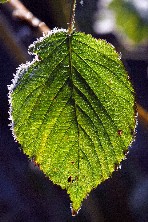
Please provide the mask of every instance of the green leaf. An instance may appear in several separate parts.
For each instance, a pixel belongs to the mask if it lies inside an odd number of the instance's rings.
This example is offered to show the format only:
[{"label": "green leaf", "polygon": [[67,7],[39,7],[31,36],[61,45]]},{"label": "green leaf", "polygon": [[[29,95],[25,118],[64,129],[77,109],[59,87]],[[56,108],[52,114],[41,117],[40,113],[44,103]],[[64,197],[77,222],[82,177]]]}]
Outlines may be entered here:
[{"label": "green leaf", "polygon": [[120,60],[119,56],[111,45],[102,40],[97,40],[88,35],[75,32],[70,36],[65,30],[57,30],[41,38],[30,47],[30,52],[36,55],[36,58],[30,63],[20,66],[11,86],[9,86],[10,94],[12,126],[14,135],[21,145],[23,150],[30,158],[34,158],[46,175],[56,184],[67,190],[71,200],[74,211],[76,211],[80,208],[82,200],[86,197],[93,188],[108,178],[124,157],[125,152],[132,141],[133,137],[131,133],[134,129],[135,125],[135,118],[133,88],[127,78],[127,74]]},{"label": "green leaf", "polygon": [[[139,13],[135,6],[133,1],[121,0],[112,0],[109,6],[114,12],[116,17],[117,31],[118,32],[122,33],[135,43],[137,44],[145,40],[147,41],[148,37],[148,20],[145,18],[144,20],[144,12]],[[143,17],[142,15],[143,13]]]}]

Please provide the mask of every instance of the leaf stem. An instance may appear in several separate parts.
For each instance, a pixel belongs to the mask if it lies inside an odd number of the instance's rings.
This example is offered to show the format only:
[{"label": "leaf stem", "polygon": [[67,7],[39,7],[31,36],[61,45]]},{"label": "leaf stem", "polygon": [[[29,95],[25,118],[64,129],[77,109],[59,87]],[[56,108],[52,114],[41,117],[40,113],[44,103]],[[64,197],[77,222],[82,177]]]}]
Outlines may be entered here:
[{"label": "leaf stem", "polygon": [[73,0],[71,11],[70,19],[68,29],[68,34],[71,35],[73,33],[75,20],[75,14],[76,4],[76,0]]}]

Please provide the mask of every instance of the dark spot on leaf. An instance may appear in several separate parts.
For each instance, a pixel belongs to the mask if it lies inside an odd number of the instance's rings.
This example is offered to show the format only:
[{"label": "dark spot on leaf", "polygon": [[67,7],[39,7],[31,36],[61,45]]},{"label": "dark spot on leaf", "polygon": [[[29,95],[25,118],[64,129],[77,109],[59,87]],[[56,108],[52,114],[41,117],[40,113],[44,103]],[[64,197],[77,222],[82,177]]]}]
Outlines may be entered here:
[{"label": "dark spot on leaf", "polygon": [[76,162],[72,161],[71,164],[74,164]]},{"label": "dark spot on leaf", "polygon": [[36,162],[36,157],[34,155],[31,160],[33,162],[34,166],[39,167],[40,169],[40,165]]},{"label": "dark spot on leaf", "polygon": [[119,166],[118,162],[117,164],[116,162],[114,166],[115,170],[116,171],[117,171]]},{"label": "dark spot on leaf", "polygon": [[131,127],[130,132],[131,130],[131,134],[133,137],[135,133],[133,129]]},{"label": "dark spot on leaf", "polygon": [[117,132],[120,137],[122,134],[122,130],[118,130]]},{"label": "dark spot on leaf", "polygon": [[128,150],[124,150],[123,153],[125,155],[129,154],[128,153]]},{"label": "dark spot on leaf", "polygon": [[38,55],[38,60],[42,61],[41,60],[43,59],[39,56]]},{"label": "dark spot on leaf", "polygon": [[33,162],[35,167],[41,168],[40,167],[40,165],[34,160]]},{"label": "dark spot on leaf", "polygon": [[71,176],[68,178],[68,182],[69,182],[73,183],[76,179],[76,176],[74,180]]},{"label": "dark spot on leaf", "polygon": [[68,178],[68,182],[71,182],[72,181],[72,177],[71,176]]}]

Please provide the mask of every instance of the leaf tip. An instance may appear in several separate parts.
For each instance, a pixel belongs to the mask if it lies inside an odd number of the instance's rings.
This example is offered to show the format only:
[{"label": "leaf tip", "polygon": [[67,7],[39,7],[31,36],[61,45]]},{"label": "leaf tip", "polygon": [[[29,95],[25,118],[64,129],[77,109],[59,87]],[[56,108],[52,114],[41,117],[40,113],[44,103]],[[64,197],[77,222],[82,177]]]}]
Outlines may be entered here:
[{"label": "leaf tip", "polygon": [[70,204],[71,212],[71,213],[73,217],[77,216],[81,208],[80,208],[77,210],[74,209],[72,205],[72,203]]}]

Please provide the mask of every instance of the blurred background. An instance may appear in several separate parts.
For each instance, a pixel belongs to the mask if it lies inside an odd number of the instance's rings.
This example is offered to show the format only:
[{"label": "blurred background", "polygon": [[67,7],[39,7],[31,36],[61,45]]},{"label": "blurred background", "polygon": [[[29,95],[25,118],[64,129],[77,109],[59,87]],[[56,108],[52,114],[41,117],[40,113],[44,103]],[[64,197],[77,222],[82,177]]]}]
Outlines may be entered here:
[{"label": "blurred background", "polygon": [[[106,222],[148,222],[148,0],[77,0],[76,19],[76,30],[88,33],[97,38],[102,38],[114,45],[116,49],[120,54],[134,87],[138,113],[138,125],[136,131],[136,136],[126,160],[122,162],[122,169],[113,173],[112,177],[100,185],[94,190],[90,194],[84,201],[81,209],[79,213],[75,218],[71,216],[69,196],[59,186],[53,185],[51,181],[45,176],[33,162],[29,161],[27,157],[22,153],[20,145],[14,140],[9,125],[9,117],[8,113],[9,107],[7,93],[8,95],[7,85],[11,85],[11,81],[18,65],[32,59],[27,52],[27,48],[34,40],[42,35],[42,31],[47,32],[48,28],[60,27],[67,28],[67,24],[69,20],[71,0],[12,0],[8,3],[4,4],[0,4],[0,222]],[[26,8],[34,14],[26,12]]]}]

